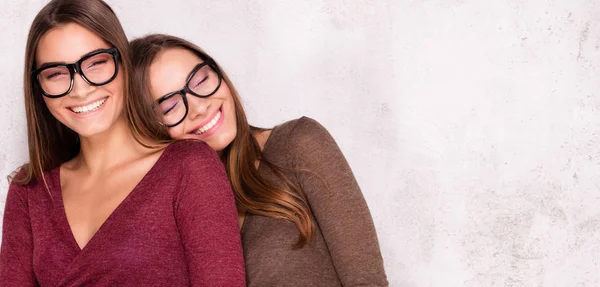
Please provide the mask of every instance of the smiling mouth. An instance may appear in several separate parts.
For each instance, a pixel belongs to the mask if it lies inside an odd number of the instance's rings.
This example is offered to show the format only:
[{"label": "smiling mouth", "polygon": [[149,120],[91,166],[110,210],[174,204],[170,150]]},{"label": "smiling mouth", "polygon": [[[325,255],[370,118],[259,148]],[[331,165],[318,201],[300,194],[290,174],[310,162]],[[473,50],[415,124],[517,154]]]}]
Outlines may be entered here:
[{"label": "smiling mouth", "polygon": [[212,120],[210,122],[193,132],[194,134],[201,135],[208,131],[215,126],[218,122],[221,116],[222,116],[222,112],[219,110]]},{"label": "smiling mouth", "polygon": [[70,107],[69,108],[71,111],[77,114],[83,114],[95,111],[99,109],[106,101],[107,98],[103,98],[92,103],[84,106]]}]

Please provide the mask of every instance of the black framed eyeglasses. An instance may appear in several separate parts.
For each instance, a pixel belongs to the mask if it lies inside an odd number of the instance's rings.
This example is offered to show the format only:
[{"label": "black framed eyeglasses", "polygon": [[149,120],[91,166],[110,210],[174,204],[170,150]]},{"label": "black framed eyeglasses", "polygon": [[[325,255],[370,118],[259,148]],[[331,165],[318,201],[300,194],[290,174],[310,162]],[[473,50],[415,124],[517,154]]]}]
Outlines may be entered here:
[{"label": "black framed eyeglasses", "polygon": [[168,127],[173,127],[181,123],[187,115],[189,109],[186,93],[201,98],[206,98],[211,96],[217,92],[220,87],[222,80],[222,75],[215,62],[211,59],[208,59],[203,62],[195,66],[189,75],[183,89],[169,93],[161,97],[153,103],[152,107],[155,112],[160,123]]},{"label": "black framed eyeglasses", "polygon": [[107,84],[116,78],[118,71],[118,62],[119,54],[117,48],[109,48],[94,51],[86,55],[76,62],[71,64],[57,63],[50,63],[32,71],[32,76],[35,80],[43,95],[49,98],[60,98],[70,93],[73,89],[75,73],[79,73],[85,82],[93,86],[101,86]]}]

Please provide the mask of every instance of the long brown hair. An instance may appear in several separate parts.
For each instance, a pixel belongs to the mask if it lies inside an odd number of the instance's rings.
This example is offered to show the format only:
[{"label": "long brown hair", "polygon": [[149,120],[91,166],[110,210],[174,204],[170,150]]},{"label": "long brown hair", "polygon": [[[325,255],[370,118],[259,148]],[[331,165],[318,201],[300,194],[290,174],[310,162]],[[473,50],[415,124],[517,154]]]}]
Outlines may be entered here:
[{"label": "long brown hair", "polygon": [[[264,157],[257,142],[252,133],[262,131],[262,129],[249,125],[238,92],[223,69],[215,62],[231,92],[236,114],[237,133],[232,143],[223,150],[221,157],[224,164],[234,192],[238,210],[241,214],[246,212],[258,215],[287,220],[295,224],[301,235],[295,247],[301,247],[314,237],[314,224],[311,219],[311,212],[306,198],[297,186],[285,176],[284,172],[292,170],[276,166]],[[213,59],[207,53],[197,46],[183,39],[168,35],[160,34],[153,34],[135,40],[130,43],[131,47],[134,73],[134,82],[137,86],[137,92],[147,95],[138,108],[145,109],[144,114],[151,115],[155,120],[155,114],[149,110],[152,101],[150,88],[149,71],[151,64],[162,51],[173,48],[182,48],[195,54],[203,60]],[[273,171],[283,184],[275,184],[260,175],[255,164],[258,160]],[[156,130],[151,133],[162,139],[169,136],[166,128],[155,124]]]},{"label": "long brown hair", "polygon": [[128,40],[114,11],[103,0],[53,0],[44,6],[34,19],[31,25],[26,45],[24,72],[24,95],[27,123],[29,151],[29,165],[14,179],[15,183],[24,184],[41,179],[45,180],[43,172],[54,168],[76,156],[80,150],[78,135],[53,117],[42,99],[42,94],[32,78],[31,72],[35,67],[35,56],[40,38],[51,29],[70,23],[76,23],[93,32],[118,50],[120,67],[119,72],[123,72],[124,82],[123,96],[125,100],[124,115],[137,141],[143,144],[143,139],[147,138],[148,130],[144,125],[146,118],[138,114],[138,110],[133,107],[135,100],[131,96],[133,86],[131,82],[131,64]]}]

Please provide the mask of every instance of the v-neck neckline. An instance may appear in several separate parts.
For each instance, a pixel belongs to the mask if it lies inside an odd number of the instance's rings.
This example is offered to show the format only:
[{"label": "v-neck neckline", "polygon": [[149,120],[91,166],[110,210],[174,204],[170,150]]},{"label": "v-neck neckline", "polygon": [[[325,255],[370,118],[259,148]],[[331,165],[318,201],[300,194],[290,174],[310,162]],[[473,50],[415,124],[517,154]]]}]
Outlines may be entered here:
[{"label": "v-neck neckline", "polygon": [[111,222],[117,220],[113,218],[118,217],[121,210],[139,193],[139,186],[153,174],[154,174],[157,167],[160,164],[171,145],[168,145],[162,152],[158,159],[129,193],[117,206],[104,221],[83,247],[80,247],[76,239],[68,219],[63,199],[61,180],[60,176],[61,170],[61,165],[54,169],[52,173],[53,184],[57,192],[57,206],[62,228],[66,232],[65,236],[69,242],[70,246],[75,249],[77,254],[81,253],[85,250],[89,249],[89,246],[99,239],[96,239],[101,236],[103,232]]}]

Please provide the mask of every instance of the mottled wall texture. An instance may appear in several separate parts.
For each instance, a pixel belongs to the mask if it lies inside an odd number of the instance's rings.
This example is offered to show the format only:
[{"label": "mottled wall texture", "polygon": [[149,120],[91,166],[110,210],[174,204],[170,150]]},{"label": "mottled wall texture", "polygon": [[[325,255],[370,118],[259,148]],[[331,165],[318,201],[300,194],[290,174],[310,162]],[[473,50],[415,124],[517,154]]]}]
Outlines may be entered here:
[{"label": "mottled wall texture", "polygon": [[[600,286],[600,2],[585,0],[554,1],[534,0],[436,0],[408,1],[379,0],[216,1],[153,0],[139,1],[109,0],[131,38],[151,32],[163,32],[185,37],[202,46],[221,62],[240,91],[253,124],[268,127],[305,114],[318,120],[334,135],[353,168],[373,214],[391,286]],[[27,149],[22,91],[22,66],[27,29],[45,0],[0,0],[0,75],[2,91],[0,106],[0,175],[5,175],[26,160]],[[6,197],[7,181],[0,180],[0,206]]]}]

